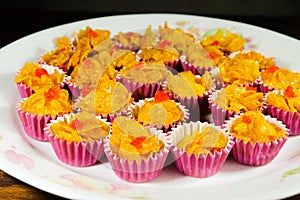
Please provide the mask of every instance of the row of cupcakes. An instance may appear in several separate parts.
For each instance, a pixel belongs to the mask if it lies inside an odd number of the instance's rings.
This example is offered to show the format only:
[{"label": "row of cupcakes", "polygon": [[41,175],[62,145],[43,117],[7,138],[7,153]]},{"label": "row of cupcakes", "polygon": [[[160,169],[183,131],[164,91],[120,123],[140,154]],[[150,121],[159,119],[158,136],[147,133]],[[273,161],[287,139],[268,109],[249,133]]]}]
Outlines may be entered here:
[{"label": "row of cupcakes", "polygon": [[[187,108],[190,115],[190,119],[194,121],[201,120],[201,116],[205,116],[208,112],[212,114],[213,121],[216,125],[220,125],[227,119],[237,113],[252,110],[259,110],[264,111],[281,120],[291,129],[291,135],[295,135],[299,133],[299,127],[297,122],[299,117],[299,107],[297,103],[299,96],[298,92],[297,81],[292,82],[295,84],[289,84],[283,81],[286,85],[285,90],[275,90],[278,94],[274,96],[271,89],[268,93],[265,91],[259,92],[260,86],[247,85],[229,84],[224,88],[216,90],[214,82],[211,74],[207,72],[202,76],[195,75],[190,71],[183,71],[175,75],[169,74],[166,81],[160,85],[156,82],[151,85],[146,84],[138,89],[132,87],[128,82],[112,80],[108,76],[101,77],[95,90],[86,92],[85,96],[81,95],[76,104],[73,98],[73,107],[80,105],[84,108],[90,111],[94,111],[98,115],[100,114],[105,117],[113,117],[117,112],[124,111],[134,99],[143,100],[148,96],[152,97],[161,88],[166,92],[169,98],[179,103]],[[31,63],[27,63],[17,75],[16,80],[24,81],[17,83],[21,96],[29,97],[33,90],[44,90],[54,85],[63,87],[64,73],[60,73],[55,67],[41,66]],[[278,97],[276,101],[269,97],[264,99],[270,92],[273,97]],[[271,67],[266,70],[272,69],[274,73],[282,69]],[[149,72],[157,71],[151,64]],[[35,87],[27,87],[25,83],[32,83]],[[148,64],[144,69],[148,69]],[[134,92],[136,96],[133,96]]]},{"label": "row of cupcakes", "polygon": [[[206,122],[190,122],[179,125],[171,130],[169,135],[163,134],[161,130],[154,128],[142,126],[141,124],[129,117],[123,116],[117,116],[112,123],[104,121],[100,118],[85,112],[75,114],[65,115],[48,123],[45,129],[50,138],[50,142],[57,156],[63,163],[74,166],[88,166],[96,164],[98,161],[107,162],[101,157],[104,153],[115,175],[125,181],[138,183],[151,181],[160,175],[163,169],[168,165],[174,163],[178,171],[188,176],[200,178],[204,178],[212,176],[218,173],[222,168],[228,157],[232,155],[235,160],[239,163],[250,166],[259,166],[266,165],[274,160],[284,145],[288,138],[289,131],[282,123],[282,122],[258,112],[252,112],[251,111],[240,115],[236,115],[225,123],[222,128]],[[172,156],[172,160],[167,160],[168,154]]]}]

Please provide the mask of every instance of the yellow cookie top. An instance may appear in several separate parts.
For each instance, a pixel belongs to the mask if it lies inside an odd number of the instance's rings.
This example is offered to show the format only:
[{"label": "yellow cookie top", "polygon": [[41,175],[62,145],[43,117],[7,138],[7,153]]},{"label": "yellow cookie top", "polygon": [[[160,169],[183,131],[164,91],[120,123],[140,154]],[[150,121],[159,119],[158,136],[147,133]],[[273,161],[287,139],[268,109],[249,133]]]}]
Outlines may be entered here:
[{"label": "yellow cookie top", "polygon": [[233,111],[237,113],[248,111],[255,111],[260,109],[263,105],[263,93],[259,92],[257,92],[256,88],[252,87],[241,86],[234,84],[230,85],[227,86],[227,87],[220,90],[216,97],[213,101],[220,107],[226,110]]},{"label": "yellow cookie top", "polygon": [[161,82],[167,79],[167,78],[170,73],[171,72],[168,72],[164,64],[152,63],[145,63],[141,62],[133,68],[127,71],[127,73],[124,73],[123,76],[126,79],[134,82],[141,83],[154,83]]},{"label": "yellow cookie top", "polygon": [[49,128],[51,134],[55,136],[56,138],[60,138],[69,142],[74,142],[76,143],[81,142],[85,142],[89,141],[93,142],[95,140],[99,140],[105,137],[109,134],[110,129],[109,125],[98,119],[93,115],[89,113],[85,112],[80,112],[82,113],[73,114],[75,115],[71,116],[69,120],[65,119],[64,121],[59,121],[51,124]]},{"label": "yellow cookie top", "polygon": [[33,91],[37,91],[40,89],[45,89],[49,88],[53,86],[59,85],[63,82],[65,75],[64,73],[59,72],[59,70],[54,68],[48,67],[48,69],[41,66],[37,64],[30,62],[26,62],[17,75],[14,80],[17,83],[22,83],[29,87],[31,87]]},{"label": "yellow cookie top", "polygon": [[178,76],[169,76],[167,80],[168,81],[167,85],[167,89],[169,90],[176,95],[182,97],[189,97],[187,98],[201,96],[205,94],[212,86],[212,77],[210,73],[209,72],[205,72],[205,73],[202,77],[198,76],[196,76],[190,71],[186,71],[178,73]]},{"label": "yellow cookie top", "polygon": [[231,53],[234,52],[241,50],[246,42],[244,38],[243,38],[239,35],[231,32],[230,30],[226,29],[225,30],[221,29],[217,29],[216,33],[212,35],[208,36],[204,35],[205,36],[201,39],[200,43],[208,52],[210,56],[214,61],[217,65],[219,63],[219,59],[224,56],[226,56]]},{"label": "yellow cookie top", "polygon": [[110,138],[109,138],[111,150],[123,159],[131,161],[135,160],[139,163],[142,158],[147,159],[157,153],[165,147],[162,141],[158,139],[155,135],[150,134],[150,128],[145,128],[140,124],[134,120],[124,116],[120,116],[115,118],[112,124],[112,134]]},{"label": "yellow cookie top", "polygon": [[201,133],[198,129],[193,133],[190,135],[186,134],[183,138],[176,146],[184,151],[186,151],[189,155],[194,154],[198,157],[201,153],[202,154],[214,153],[216,151],[220,151],[226,147],[228,142],[228,138],[225,134],[210,126],[206,126],[202,132]]},{"label": "yellow cookie top", "polygon": [[281,68],[277,66],[272,66],[268,68],[265,71],[261,72],[261,78],[264,84],[270,87],[277,89],[285,89],[289,86],[298,87],[300,86],[300,73],[291,71],[290,69],[285,68]]},{"label": "yellow cookie top", "polygon": [[90,92],[78,102],[78,107],[84,111],[91,112],[89,113],[94,113],[97,115],[101,114],[105,115],[109,114],[113,114],[116,112],[120,112],[125,110],[129,105],[132,101],[131,94],[123,84],[109,79],[104,79],[99,82],[99,83],[98,87],[94,90]]},{"label": "yellow cookie top", "polygon": [[283,110],[285,111],[294,112],[300,112],[300,90],[292,87],[290,86],[289,86],[281,93],[269,92],[267,96],[267,100],[266,100],[268,104]]},{"label": "yellow cookie top", "polygon": [[49,115],[55,116],[64,114],[72,112],[72,105],[69,99],[69,95],[68,91],[64,89],[60,89],[59,85],[45,90],[40,90],[32,95],[26,99],[21,103],[21,110],[25,112],[30,112],[28,113],[36,114],[40,116]]},{"label": "yellow cookie top", "polygon": [[267,121],[262,113],[258,111],[248,111],[236,119],[234,121],[229,131],[233,137],[235,137],[240,140],[243,140],[245,144],[246,143],[250,141],[250,142],[255,143],[257,142],[261,144],[265,142],[269,143],[272,141],[274,141],[283,137],[287,137],[286,135],[286,131],[279,127]]},{"label": "yellow cookie top", "polygon": [[155,97],[153,100],[145,100],[143,105],[139,108],[137,112],[135,113],[137,121],[146,125],[148,124],[157,126],[158,127],[164,126],[168,126],[171,124],[181,121],[183,118],[183,112],[177,104],[173,101],[169,99],[167,95],[163,92],[160,91],[156,92]]},{"label": "yellow cookie top", "polygon": [[229,84],[246,84],[254,82],[260,75],[259,67],[259,63],[255,60],[247,57],[239,58],[240,57],[235,57],[233,58],[224,58],[218,65],[218,69],[219,67],[221,77],[224,83]]}]

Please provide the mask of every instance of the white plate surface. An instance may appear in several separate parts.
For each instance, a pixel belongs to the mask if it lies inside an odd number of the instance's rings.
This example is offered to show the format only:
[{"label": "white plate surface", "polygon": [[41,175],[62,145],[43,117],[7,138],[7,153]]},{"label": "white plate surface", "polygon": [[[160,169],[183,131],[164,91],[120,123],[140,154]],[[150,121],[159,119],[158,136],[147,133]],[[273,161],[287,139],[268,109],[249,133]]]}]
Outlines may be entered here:
[{"label": "white plate surface", "polygon": [[197,27],[201,33],[211,28],[227,28],[240,33],[251,40],[247,47],[261,52],[268,56],[275,56],[277,65],[300,71],[300,41],[284,35],[262,28],[250,25],[226,20],[188,15],[168,14],[139,14],[135,15],[112,16],[86,20],[59,26],[44,30],[20,39],[6,46],[0,50],[0,158],[0,168],[9,174],[33,186],[56,195],[72,199],[182,199],[279,199],[300,193],[300,164],[300,136],[290,137],[285,145],[276,158],[270,164],[260,167],[250,167],[239,164],[232,159],[228,159],[219,173],[211,177],[203,179],[192,178],[182,175],[172,166],[164,169],[161,175],[151,182],[139,184],[128,183],[121,180],[115,175],[107,163],[85,168],[77,168],[64,165],[56,157],[49,143],[34,141],[25,136],[15,109],[15,103],[20,100],[16,85],[13,80],[16,72],[26,61],[35,61],[38,55],[53,48],[53,38],[68,35],[87,26],[94,28],[109,29],[114,34],[120,31],[140,30],[151,24],[154,28],[168,21],[170,27],[176,27],[179,22],[185,22],[185,26],[180,27],[186,30],[192,27]]}]

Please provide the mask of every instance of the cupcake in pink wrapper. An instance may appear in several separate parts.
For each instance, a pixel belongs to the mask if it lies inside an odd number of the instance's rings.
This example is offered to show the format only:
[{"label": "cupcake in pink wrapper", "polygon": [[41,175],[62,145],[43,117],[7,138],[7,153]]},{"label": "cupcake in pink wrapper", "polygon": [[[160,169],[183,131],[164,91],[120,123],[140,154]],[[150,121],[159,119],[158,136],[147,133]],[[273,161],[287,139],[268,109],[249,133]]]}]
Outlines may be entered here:
[{"label": "cupcake in pink wrapper", "polygon": [[19,93],[22,98],[26,98],[28,97],[37,91],[41,89],[44,89],[52,87],[57,85],[63,88],[66,76],[64,72],[56,67],[45,65],[40,65],[30,62],[26,62],[23,67],[19,70],[15,77],[14,81],[17,85]]},{"label": "cupcake in pink wrapper", "polygon": [[242,113],[248,111],[254,111],[259,110],[265,113],[266,109],[266,105],[264,101],[264,95],[262,92],[258,92],[256,87],[236,85],[237,84],[233,84],[219,90],[215,90],[210,94],[208,99],[209,105],[211,112],[212,120],[215,125],[219,126],[223,124],[225,120],[227,120],[236,114]]},{"label": "cupcake in pink wrapper", "polygon": [[188,176],[200,178],[204,178],[212,176],[216,174],[220,171],[226,160],[234,144],[232,137],[227,134],[224,129],[213,125],[206,122],[201,122],[196,122],[184,123],[181,125],[177,126],[177,128],[173,129],[170,138],[172,142],[172,148],[171,153],[175,161],[175,165],[180,172]]},{"label": "cupcake in pink wrapper", "polygon": [[105,79],[101,79],[97,88],[89,92],[86,96],[82,96],[75,101],[75,106],[76,110],[82,111],[86,111],[93,114],[102,116],[103,118],[107,118],[111,123],[115,116],[121,115],[125,115],[127,111],[133,100],[131,94],[123,84],[119,82],[111,80],[107,78]]},{"label": "cupcake in pink wrapper", "polygon": [[129,70],[120,77],[120,82],[124,84],[128,91],[132,93],[132,97],[137,101],[145,98],[149,98],[154,97],[156,91],[162,89],[162,85],[165,80],[170,73],[166,68],[164,64],[154,63],[148,63],[140,62],[133,68]]},{"label": "cupcake in pink wrapper", "polygon": [[240,85],[247,86],[257,87],[260,76],[260,64],[254,59],[250,57],[244,57],[240,58],[240,57],[235,56],[232,58],[228,57],[222,58],[222,62],[218,63],[218,66],[221,78],[225,86],[232,84],[236,84]]},{"label": "cupcake in pink wrapper", "polygon": [[262,166],[267,164],[274,160],[284,145],[288,138],[289,131],[283,123],[275,118],[273,118],[268,115],[264,115],[259,111],[249,111],[242,114],[235,116],[229,120],[225,122],[224,126],[229,132],[234,139],[235,144],[232,150],[232,154],[235,160],[240,163],[245,165],[254,166]]},{"label": "cupcake in pink wrapper", "polygon": [[40,90],[29,97],[22,100],[21,102],[17,103],[16,108],[18,115],[26,134],[31,138],[36,140],[43,141],[48,141],[48,137],[45,133],[44,129],[47,123],[54,119],[58,116],[72,112],[72,107],[67,90],[61,89],[57,86],[49,89],[44,90]]},{"label": "cupcake in pink wrapper", "polygon": [[287,88],[288,86],[299,87],[300,81],[300,73],[292,71],[292,70],[274,65],[261,72],[261,77],[259,83],[259,88],[261,92],[266,93],[267,93],[273,90],[283,90]]},{"label": "cupcake in pink wrapper", "polygon": [[128,117],[123,116],[119,116],[112,122],[112,131],[110,136],[106,141],[104,145],[104,151],[109,162],[115,174],[121,179],[128,182],[141,183],[151,181],[160,175],[165,164],[169,151],[170,143],[169,145],[168,139],[161,131],[154,128],[145,127]]},{"label": "cupcake in pink wrapper", "polygon": [[[66,85],[70,91],[74,100],[78,98],[80,96],[85,96],[91,91],[97,88],[101,83],[102,80],[110,79],[110,80],[114,81],[117,74],[117,72],[114,67],[113,65],[108,65],[111,63],[103,62],[99,59],[106,56],[101,54],[101,55],[86,58],[83,61],[80,65],[76,66],[72,72],[67,78]],[[110,57],[109,53],[107,57]]]},{"label": "cupcake in pink wrapper", "polygon": [[110,124],[106,120],[86,112],[82,112],[80,113],[74,113],[66,114],[48,123],[45,129],[45,131],[49,138],[52,147],[59,160],[68,165],[79,167],[91,166],[97,163],[105,152],[103,147],[104,143],[103,139],[107,137],[110,131]]},{"label": "cupcake in pink wrapper", "polygon": [[164,133],[166,133],[173,128],[180,124],[189,120],[189,112],[184,106],[179,103],[175,102],[174,100],[170,100],[166,93],[163,91],[157,91],[154,98],[147,98],[143,100],[137,102],[133,102],[128,111],[129,116],[145,126],[149,126],[157,128],[163,130]]},{"label": "cupcake in pink wrapper", "polygon": [[286,126],[290,131],[290,136],[295,135],[300,135],[300,113],[299,106],[296,106],[299,104],[300,100],[300,93],[299,89],[289,86],[284,90],[273,90],[272,92],[268,92],[266,96],[267,112],[270,116],[276,118],[284,123]]},{"label": "cupcake in pink wrapper", "polygon": [[183,72],[179,72],[178,75],[170,75],[168,78],[166,83],[163,88],[166,91],[170,98],[183,105],[189,110],[190,116],[190,120],[195,121],[199,121],[202,116],[209,114],[210,111],[208,105],[208,97],[209,95],[215,87],[212,76],[208,71],[203,76],[195,75],[190,71],[185,71]]}]

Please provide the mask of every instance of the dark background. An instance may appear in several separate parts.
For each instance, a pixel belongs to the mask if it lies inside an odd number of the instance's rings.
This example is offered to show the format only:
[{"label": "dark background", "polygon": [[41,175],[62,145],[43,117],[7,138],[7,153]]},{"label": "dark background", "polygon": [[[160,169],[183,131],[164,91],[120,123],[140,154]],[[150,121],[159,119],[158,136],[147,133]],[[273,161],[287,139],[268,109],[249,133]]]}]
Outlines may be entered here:
[{"label": "dark background", "polygon": [[0,5],[1,10],[0,13],[1,24],[0,39],[0,48],[17,39],[40,30],[67,23],[85,19],[104,16],[122,14],[147,13],[170,13],[189,14],[220,18],[243,22],[274,30],[299,39],[300,25],[300,0],[253,0],[249,1],[235,0],[228,0],[224,1],[218,0],[211,0],[207,1],[199,0],[166,0],[106,0],[53,0],[49,1],[35,0],[25,0],[21,1],[1,0]]}]

